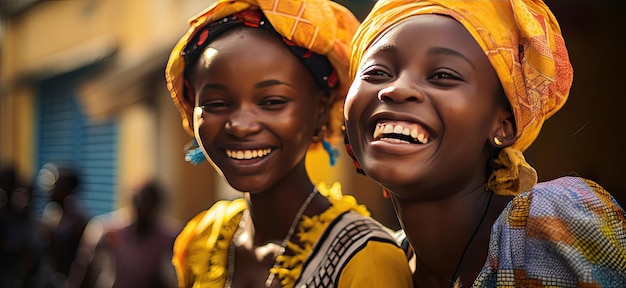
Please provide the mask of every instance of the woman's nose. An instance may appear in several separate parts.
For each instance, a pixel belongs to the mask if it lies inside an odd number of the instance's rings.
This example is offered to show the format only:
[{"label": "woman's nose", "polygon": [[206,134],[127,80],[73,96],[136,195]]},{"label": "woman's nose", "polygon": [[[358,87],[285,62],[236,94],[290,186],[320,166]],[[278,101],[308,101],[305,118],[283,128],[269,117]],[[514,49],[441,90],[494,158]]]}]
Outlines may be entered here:
[{"label": "woman's nose", "polygon": [[378,93],[378,99],[383,102],[390,101],[395,103],[414,102],[422,102],[424,97],[423,93],[417,88],[415,84],[404,83],[407,81],[401,81],[401,79],[397,79],[399,80],[394,82],[391,85],[382,89]]},{"label": "woman's nose", "polygon": [[241,138],[256,133],[260,131],[261,125],[259,124],[258,117],[249,109],[239,109],[231,114],[229,118],[224,127],[226,132],[237,137]]}]

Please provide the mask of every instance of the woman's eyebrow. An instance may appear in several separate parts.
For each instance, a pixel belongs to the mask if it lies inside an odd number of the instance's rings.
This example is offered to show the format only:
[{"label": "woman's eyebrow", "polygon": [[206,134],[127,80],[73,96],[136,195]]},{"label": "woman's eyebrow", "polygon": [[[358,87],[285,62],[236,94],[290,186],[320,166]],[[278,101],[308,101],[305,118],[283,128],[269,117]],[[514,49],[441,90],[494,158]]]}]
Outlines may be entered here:
[{"label": "woman's eyebrow", "polygon": [[428,55],[448,55],[457,57],[462,59],[475,69],[477,69],[476,68],[469,58],[468,58],[463,54],[455,50],[449,48],[441,47],[434,47],[428,50]]},{"label": "woman's eyebrow", "polygon": [[269,79],[271,80],[266,80],[259,82],[254,85],[254,88],[263,88],[271,86],[280,85],[286,85],[295,88],[294,86],[289,83],[281,81],[274,79]]}]

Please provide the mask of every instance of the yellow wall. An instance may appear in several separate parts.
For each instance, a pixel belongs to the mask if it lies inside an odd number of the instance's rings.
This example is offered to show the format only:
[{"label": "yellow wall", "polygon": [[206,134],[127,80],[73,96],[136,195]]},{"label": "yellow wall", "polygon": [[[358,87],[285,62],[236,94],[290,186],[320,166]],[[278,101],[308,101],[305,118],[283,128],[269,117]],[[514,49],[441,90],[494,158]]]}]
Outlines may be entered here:
[{"label": "yellow wall", "polygon": [[75,88],[81,96],[79,102],[91,121],[97,121],[109,117],[116,117],[119,126],[118,144],[117,207],[127,205],[129,193],[136,185],[149,178],[157,178],[171,194],[167,212],[175,218],[185,220],[202,209],[206,209],[215,198],[207,187],[212,187],[214,173],[210,167],[194,167],[183,161],[182,147],[189,140],[180,127],[180,118],[169,98],[164,82],[163,73],[169,50],[187,28],[186,20],[214,1],[184,0],[77,0],[73,1],[40,1],[22,13],[5,18],[0,58],[0,165],[14,164],[24,181],[32,181],[38,167],[34,167],[35,160],[35,101],[37,82],[41,79],[77,69],[108,54],[112,57],[95,74]]}]

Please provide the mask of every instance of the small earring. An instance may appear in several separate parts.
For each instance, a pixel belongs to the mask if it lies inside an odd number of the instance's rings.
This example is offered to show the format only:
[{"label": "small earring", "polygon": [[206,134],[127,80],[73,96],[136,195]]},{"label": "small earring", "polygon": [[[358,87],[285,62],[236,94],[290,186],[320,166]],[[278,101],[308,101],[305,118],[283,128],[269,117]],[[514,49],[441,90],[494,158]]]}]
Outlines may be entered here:
[{"label": "small earring", "polygon": [[186,144],[184,148],[185,152],[185,161],[190,163],[194,165],[198,165],[207,160],[201,148],[195,138],[193,138],[193,139],[190,143]]},{"label": "small earring", "polygon": [[500,139],[496,136],[493,139],[493,140],[496,146],[501,146],[503,144]]},{"label": "small earring", "polygon": [[322,125],[320,128],[316,129],[314,136],[312,138],[312,142],[315,143],[319,142],[324,140],[324,136],[326,132],[327,128],[326,125]]},{"label": "small earring", "polygon": [[315,132],[317,133],[312,137],[312,142],[315,143],[319,142],[320,140],[319,132]]}]

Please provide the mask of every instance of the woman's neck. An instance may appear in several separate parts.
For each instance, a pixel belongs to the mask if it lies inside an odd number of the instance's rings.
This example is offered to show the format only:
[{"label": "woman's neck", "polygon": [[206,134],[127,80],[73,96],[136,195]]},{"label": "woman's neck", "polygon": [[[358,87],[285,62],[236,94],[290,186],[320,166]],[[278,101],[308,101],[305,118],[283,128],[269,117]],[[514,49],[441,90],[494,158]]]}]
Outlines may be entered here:
[{"label": "woman's neck", "polygon": [[[255,246],[260,246],[271,242],[279,244],[287,234],[293,222],[299,220],[298,210],[314,190],[314,186],[303,168],[299,173],[293,173],[288,176],[265,191],[252,194],[247,192],[245,195],[252,220],[249,229],[253,229],[254,240]],[[322,197],[313,197],[303,212],[303,215],[314,215],[323,211],[328,207],[328,203],[326,199]]]},{"label": "woman's neck", "polygon": [[494,209],[500,209],[490,205],[492,193],[480,187],[472,191],[437,201],[414,201],[392,197],[395,209],[404,230],[415,252],[417,259],[417,266],[414,278],[417,287],[450,287],[456,270],[465,285],[471,285],[484,263],[487,253],[490,229],[499,213],[493,213]]}]

